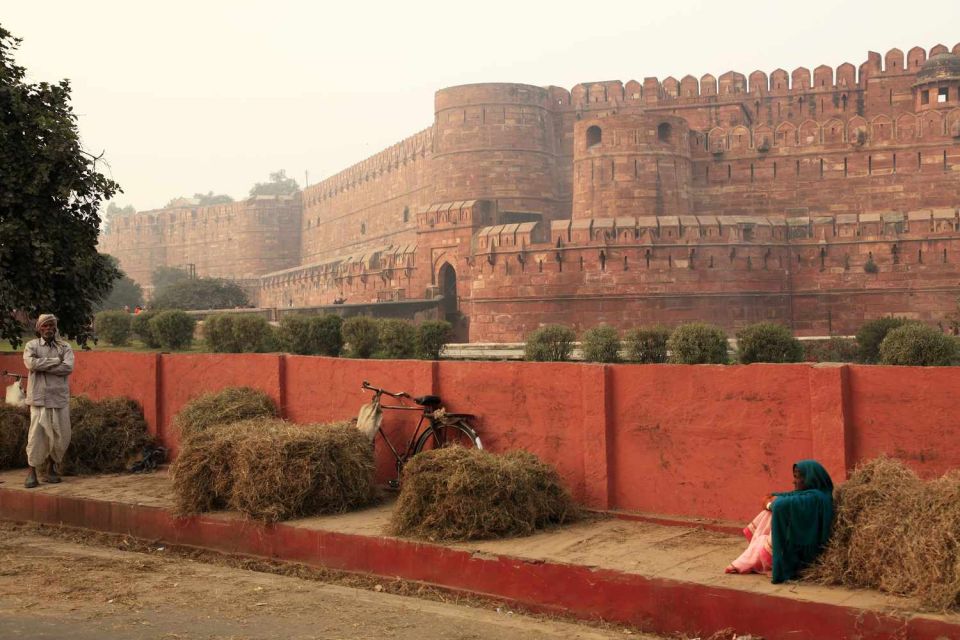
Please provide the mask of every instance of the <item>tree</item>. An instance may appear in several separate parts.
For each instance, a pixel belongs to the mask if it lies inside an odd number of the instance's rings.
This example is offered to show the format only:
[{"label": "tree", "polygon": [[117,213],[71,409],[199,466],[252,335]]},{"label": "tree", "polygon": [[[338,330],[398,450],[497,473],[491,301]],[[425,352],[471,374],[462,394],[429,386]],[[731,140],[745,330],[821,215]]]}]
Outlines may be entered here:
[{"label": "tree", "polygon": [[180,281],[190,279],[190,273],[182,268],[163,266],[157,266],[152,273],[151,280],[156,293]]},{"label": "tree", "polygon": [[299,190],[298,183],[292,178],[287,178],[285,170],[280,170],[269,175],[270,181],[265,183],[257,183],[250,189],[250,196],[267,195],[273,196],[286,195],[291,195]]},{"label": "tree", "polygon": [[141,286],[130,278],[119,268],[117,260],[112,256],[107,257],[118,270],[120,277],[115,280],[107,296],[96,305],[97,311],[122,309],[126,307],[133,309],[137,306],[143,306],[143,294]]},{"label": "tree", "polygon": [[136,210],[131,204],[124,207],[119,207],[115,202],[110,202],[107,206],[104,216],[103,230],[108,233],[113,222],[117,218],[132,215],[136,213]]},{"label": "tree", "polygon": [[231,196],[224,194],[215,194],[210,190],[207,194],[199,193],[194,194],[193,198],[199,201],[199,206],[207,206],[232,203],[234,200]]},{"label": "tree", "polygon": [[194,310],[231,308],[248,306],[248,299],[246,294],[238,284],[215,278],[198,278],[179,281],[156,291],[150,305],[155,309],[175,309]]},{"label": "tree", "polygon": [[69,81],[30,84],[25,81],[25,68],[14,64],[13,55],[21,42],[0,26],[0,337],[18,347],[24,329],[17,317],[33,317],[45,311],[58,315],[61,332],[74,338],[84,335],[92,318],[94,305],[107,294],[120,273],[107,257],[97,252],[97,239],[101,221],[99,213],[102,202],[115,196],[120,186],[96,170],[97,159],[82,149],[74,113],[70,104],[71,90]]}]

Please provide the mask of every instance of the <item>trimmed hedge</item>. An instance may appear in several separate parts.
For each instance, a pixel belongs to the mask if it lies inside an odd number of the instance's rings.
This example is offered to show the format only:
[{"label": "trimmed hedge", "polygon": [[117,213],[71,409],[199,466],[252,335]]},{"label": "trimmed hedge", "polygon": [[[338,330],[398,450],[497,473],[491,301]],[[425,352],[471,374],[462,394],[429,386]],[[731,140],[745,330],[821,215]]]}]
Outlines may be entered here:
[{"label": "trimmed hedge", "polygon": [[257,315],[236,315],[233,320],[233,332],[237,347],[241,353],[261,353],[273,351],[276,342],[273,328],[263,316]]},{"label": "trimmed hedge", "polygon": [[97,336],[112,345],[117,346],[123,346],[128,343],[131,335],[131,315],[127,312],[120,310],[113,310],[111,311],[101,311],[95,315],[94,325]]},{"label": "trimmed hedge", "polygon": [[936,329],[915,322],[889,330],[879,348],[881,363],[889,365],[926,366],[951,366],[957,361],[958,355],[957,341]]},{"label": "trimmed hedge", "polygon": [[418,358],[428,360],[438,360],[442,349],[451,339],[453,334],[452,325],[446,321],[441,320],[437,321],[426,321],[421,323],[417,328],[417,344],[416,353]]},{"label": "trimmed hedge", "polygon": [[315,354],[333,357],[339,356],[343,347],[343,339],[341,331],[343,320],[339,315],[333,314],[310,317],[309,333]]},{"label": "trimmed hedge", "polygon": [[214,314],[206,318],[203,324],[203,332],[204,338],[209,348],[213,351],[219,353],[235,353],[240,351],[234,333],[234,316],[230,314]]},{"label": "trimmed hedge", "polygon": [[621,345],[619,333],[615,328],[607,325],[601,325],[585,331],[581,340],[581,344],[584,360],[589,362],[610,363],[620,362],[619,350]]},{"label": "trimmed hedge", "polygon": [[815,362],[833,362],[852,363],[858,360],[859,349],[855,340],[837,337],[831,337],[830,339],[821,341],[807,341],[803,342],[805,353],[805,360]]},{"label": "trimmed hedge", "polygon": [[727,350],[727,337],[725,333],[720,327],[702,323],[692,323],[678,326],[670,336],[667,346],[670,353],[669,362],[680,364],[724,364],[728,363]]},{"label": "trimmed hedge", "polygon": [[880,359],[880,346],[889,331],[913,322],[906,318],[888,316],[865,322],[856,334],[856,338],[859,348],[859,357],[861,362],[868,364],[878,363]]},{"label": "trimmed hedge", "polygon": [[160,343],[153,331],[150,325],[150,321],[157,315],[157,311],[141,311],[141,313],[133,315],[131,322],[131,328],[133,333],[149,348],[160,348]]},{"label": "trimmed hedge", "polygon": [[571,328],[561,325],[554,324],[541,327],[530,333],[527,337],[524,352],[525,359],[529,361],[568,361],[572,351],[576,335]]},{"label": "trimmed hedge", "polygon": [[767,363],[790,363],[802,361],[804,354],[803,346],[792,334],[788,328],[782,325],[774,323],[757,323],[746,327],[736,334],[738,343],[737,355],[740,363],[746,364],[762,362]]},{"label": "trimmed hedge", "polygon": [[150,329],[156,338],[161,348],[166,350],[175,351],[188,349],[191,345],[196,322],[194,318],[181,310],[168,310],[159,313],[149,321]]},{"label": "trimmed hedge", "polygon": [[355,316],[344,321],[341,330],[343,340],[349,348],[348,353],[351,358],[369,358],[376,352],[379,341],[379,329],[377,321],[367,316]]},{"label": "trimmed hedge", "polygon": [[671,330],[662,324],[649,327],[641,327],[628,331],[624,337],[628,361],[647,364],[652,363],[665,363],[667,359],[667,344],[671,334]]},{"label": "trimmed hedge", "polygon": [[390,318],[379,320],[379,349],[378,356],[389,359],[407,359],[415,357],[417,343],[417,329],[410,321]]}]

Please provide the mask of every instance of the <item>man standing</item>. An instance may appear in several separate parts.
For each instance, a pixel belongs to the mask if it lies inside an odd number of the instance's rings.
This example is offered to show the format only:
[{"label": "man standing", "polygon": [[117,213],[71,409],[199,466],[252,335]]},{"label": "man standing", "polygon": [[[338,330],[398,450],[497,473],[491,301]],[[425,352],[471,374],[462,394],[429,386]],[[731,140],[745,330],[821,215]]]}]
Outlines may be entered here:
[{"label": "man standing", "polygon": [[60,483],[57,466],[61,463],[71,439],[71,432],[69,416],[69,390],[68,377],[74,368],[74,355],[69,344],[57,335],[57,318],[51,314],[41,314],[36,322],[36,339],[27,342],[24,353],[24,363],[29,372],[26,403],[30,406],[30,424],[26,450],[30,471],[25,483],[26,489],[38,486],[37,470],[50,457],[50,466],[45,481],[51,483]]}]

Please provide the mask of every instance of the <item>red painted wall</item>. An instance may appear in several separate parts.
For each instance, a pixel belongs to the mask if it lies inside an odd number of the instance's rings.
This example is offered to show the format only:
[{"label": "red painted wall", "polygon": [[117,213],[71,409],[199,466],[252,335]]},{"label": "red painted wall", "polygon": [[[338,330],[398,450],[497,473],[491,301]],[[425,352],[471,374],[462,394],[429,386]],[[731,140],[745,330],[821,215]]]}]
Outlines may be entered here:
[{"label": "red painted wall", "polygon": [[[752,365],[748,366],[602,365],[571,363],[386,361],[250,354],[169,355],[95,352],[77,354],[77,369],[71,380],[73,391],[97,398],[127,394],[143,403],[148,423],[175,455],[180,441],[170,421],[185,403],[201,393],[239,384],[263,389],[280,403],[285,417],[299,423],[350,419],[370,396],[360,391],[361,381],[415,395],[434,393],[442,396],[449,411],[475,413],[484,447],[497,453],[518,448],[531,451],[556,466],[578,500],[595,507],[686,516],[740,520],[751,517],[768,491],[790,489],[792,462],[809,456],[822,461],[838,482],[859,462],[883,454],[900,458],[926,478],[960,467],[960,429],[956,423],[960,400],[952,391],[960,386],[960,368],[916,368],[836,365]],[[404,446],[418,413],[386,412],[383,425],[394,444]],[[381,440],[376,441],[379,480],[393,477],[393,459]],[[0,368],[24,371],[19,354],[0,355]]]}]

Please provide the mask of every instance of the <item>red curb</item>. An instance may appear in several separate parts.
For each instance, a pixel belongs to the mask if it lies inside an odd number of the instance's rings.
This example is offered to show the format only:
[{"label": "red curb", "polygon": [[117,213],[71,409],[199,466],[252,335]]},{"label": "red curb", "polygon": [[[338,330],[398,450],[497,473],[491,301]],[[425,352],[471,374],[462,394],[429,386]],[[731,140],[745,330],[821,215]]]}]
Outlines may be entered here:
[{"label": "red curb", "polygon": [[849,607],[656,578],[591,567],[482,554],[431,544],[392,538],[338,533],[285,524],[263,525],[223,515],[177,518],[161,508],[90,500],[40,492],[0,489],[0,518],[74,526],[223,552],[244,554],[427,583],[431,585],[508,600],[534,610],[630,624],[648,632],[667,633],[710,634],[726,628],[762,636],[768,640],[820,640],[824,638],[851,638],[875,640],[937,640],[960,636],[960,625],[936,618],[919,616],[900,617]]}]

